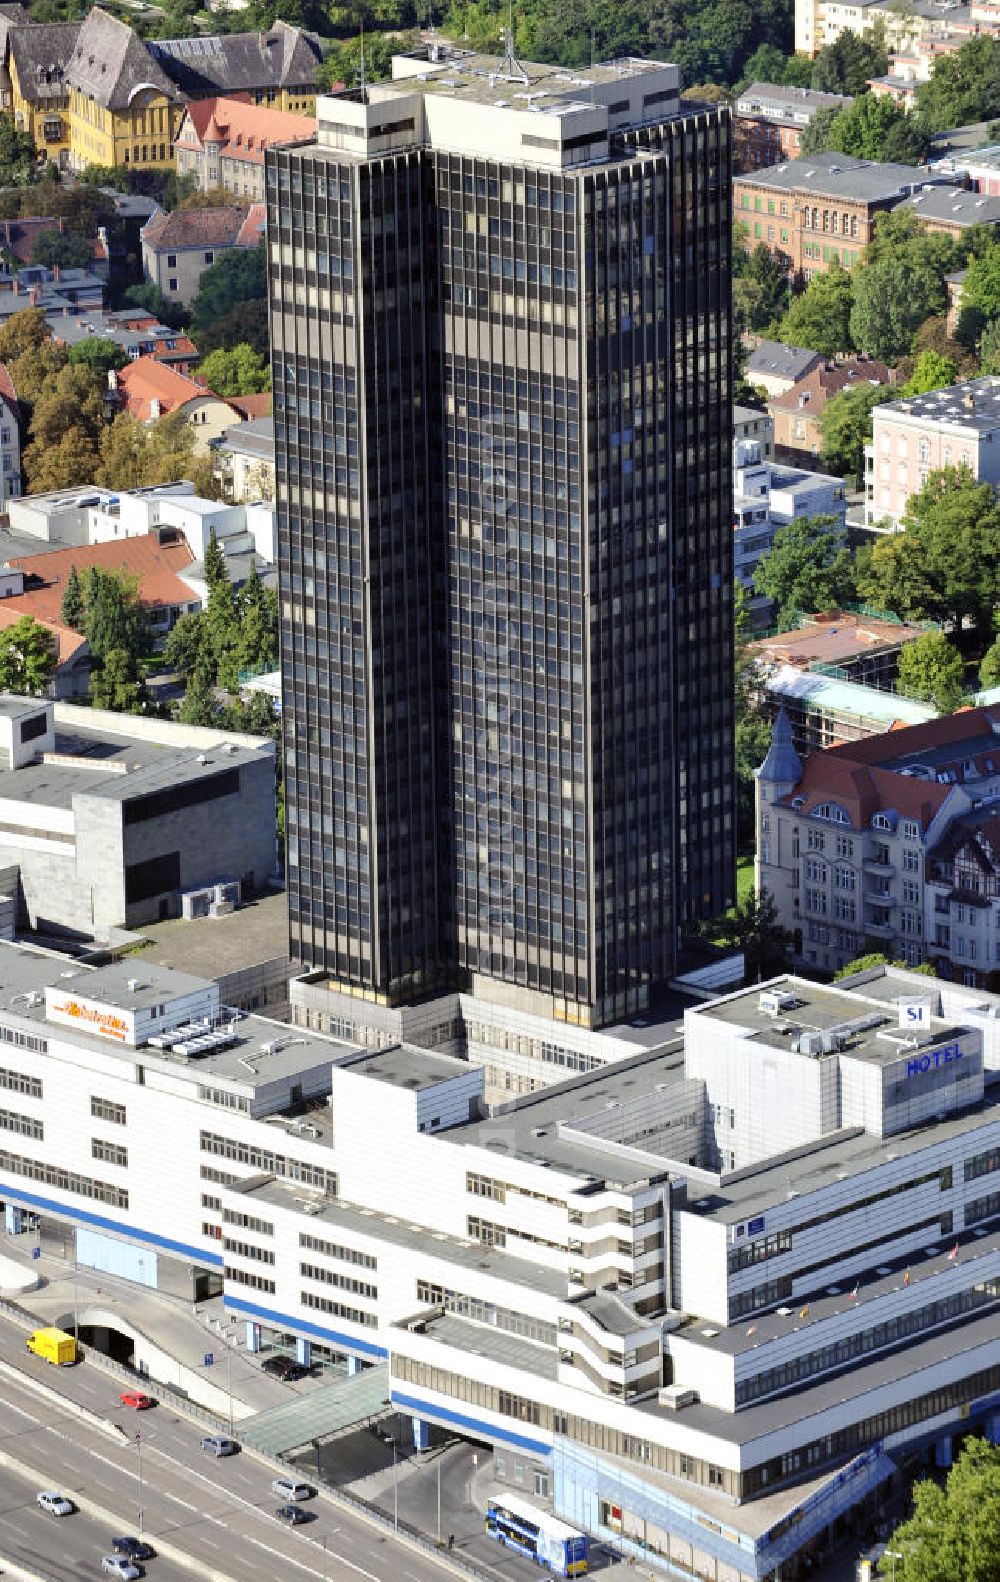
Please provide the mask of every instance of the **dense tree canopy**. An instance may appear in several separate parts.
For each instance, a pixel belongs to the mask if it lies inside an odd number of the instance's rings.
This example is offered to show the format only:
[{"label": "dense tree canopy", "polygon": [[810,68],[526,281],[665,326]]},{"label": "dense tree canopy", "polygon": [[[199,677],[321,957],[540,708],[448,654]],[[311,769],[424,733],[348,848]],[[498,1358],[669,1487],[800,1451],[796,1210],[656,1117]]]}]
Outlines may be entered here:
[{"label": "dense tree canopy", "polygon": [[266,261],[263,243],[254,248],[233,247],[201,274],[199,289],[192,306],[195,338],[202,323],[208,325],[243,302],[266,298]]},{"label": "dense tree canopy", "polygon": [[889,96],[878,96],[863,92],[845,109],[825,108],[814,115],[802,133],[802,152],[807,153],[838,151],[858,158],[917,164],[925,155],[930,139],[919,118],[910,115]]},{"label": "dense tree canopy", "polygon": [[26,615],[0,633],[0,691],[38,696],[48,692],[58,661],[58,645],[53,633],[30,616]]},{"label": "dense tree canopy", "polygon": [[865,466],[864,447],[872,439],[872,415],[874,408],[895,395],[893,387],[861,382],[846,387],[832,396],[818,419],[822,438],[821,455],[824,466],[832,473],[851,480],[855,488],[862,488]]},{"label": "dense tree canopy", "polygon": [[195,372],[215,394],[225,397],[268,391],[271,384],[269,362],[244,341],[228,350],[220,348],[208,354]]},{"label": "dense tree canopy", "polygon": [[127,355],[117,343],[109,338],[95,335],[78,343],[70,348],[68,356],[69,363],[90,368],[99,377],[105,380],[109,371],[121,369],[129,360]]},{"label": "dense tree canopy", "polygon": [[913,1514],[892,1533],[880,1566],[882,1577],[890,1576],[889,1551],[905,1554],[904,1575],[908,1582],[1000,1582],[1000,1449],[979,1438],[967,1439],[943,1486],[930,1478],[918,1481],[912,1491]]},{"label": "dense tree canopy", "polygon": [[31,263],[50,268],[55,266],[64,267],[87,268],[92,260],[92,247],[86,238],[61,232],[57,227],[39,232],[32,245]]},{"label": "dense tree canopy", "polygon": [[918,87],[916,97],[917,112],[930,132],[939,132],[988,120],[1000,114],[1000,41],[984,33],[971,39],[955,52],[938,54],[929,80]]},{"label": "dense tree canopy", "polygon": [[947,305],[946,275],[955,263],[955,245],[947,236],[929,233],[912,211],[896,210],[877,218],[874,234],[853,277],[853,304],[850,316],[850,331],[858,348],[891,363],[910,352],[918,328],[929,316],[943,314]]},{"label": "dense tree canopy", "polygon": [[777,620],[780,625],[790,624],[801,611],[817,612],[836,608],[853,595],[852,565],[841,525],[834,516],[820,515],[813,517],[798,517],[775,532],[773,547],[758,564],[754,578],[755,592],[770,599],[777,606]]},{"label": "dense tree canopy", "polygon": [[867,557],[858,559],[857,580],[862,598],[903,618],[929,618],[960,630],[965,622],[974,627],[982,644],[990,640],[993,630],[993,612],[1000,600],[1000,510],[989,483],[978,484],[967,469],[948,468],[931,474],[925,486],[908,503],[902,532],[879,539]]},{"label": "dense tree canopy", "polygon": [[781,925],[774,899],[767,890],[752,890],[720,924],[719,933],[729,947],[744,953],[744,982],[749,985],[772,977],[788,969],[791,964],[789,952],[793,935]]},{"label": "dense tree canopy", "polygon": [[769,248],[761,242],[749,252],[740,234],[734,239],[733,276],[733,313],[740,331],[765,332],[777,324],[788,307],[790,293],[786,275],[779,262]]},{"label": "dense tree canopy", "polygon": [[853,350],[855,344],[852,331],[852,279],[850,274],[839,265],[834,264],[824,273],[815,275],[802,294],[793,300],[779,327],[779,337],[787,343],[812,349],[828,356]]},{"label": "dense tree canopy", "polygon": [[960,653],[942,632],[931,630],[903,646],[898,665],[897,690],[905,696],[933,704],[941,714],[953,712],[962,701],[964,693],[964,662]]}]

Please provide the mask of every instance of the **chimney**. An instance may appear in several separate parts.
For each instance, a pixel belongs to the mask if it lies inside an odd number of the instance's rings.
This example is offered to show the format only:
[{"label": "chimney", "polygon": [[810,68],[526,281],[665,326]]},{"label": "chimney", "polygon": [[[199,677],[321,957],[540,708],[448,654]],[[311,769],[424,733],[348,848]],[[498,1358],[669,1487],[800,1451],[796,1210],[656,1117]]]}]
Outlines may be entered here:
[{"label": "chimney", "polygon": [[975,395],[974,391],[970,389],[965,392],[963,399],[964,404],[967,410],[971,412],[975,410]]},{"label": "chimney", "polygon": [[17,275],[15,274],[12,279],[12,290],[15,295],[20,294],[20,284]]},{"label": "chimney", "polygon": [[161,404],[159,399],[154,397],[149,401],[150,413],[150,420],[153,421],[159,419],[161,415]]},{"label": "chimney", "polygon": [[116,370],[112,368],[108,370],[108,386],[109,392],[116,393],[118,390],[118,375]]},{"label": "chimney", "polygon": [[61,267],[57,262],[53,266],[53,278],[55,283],[59,283],[61,279]]}]

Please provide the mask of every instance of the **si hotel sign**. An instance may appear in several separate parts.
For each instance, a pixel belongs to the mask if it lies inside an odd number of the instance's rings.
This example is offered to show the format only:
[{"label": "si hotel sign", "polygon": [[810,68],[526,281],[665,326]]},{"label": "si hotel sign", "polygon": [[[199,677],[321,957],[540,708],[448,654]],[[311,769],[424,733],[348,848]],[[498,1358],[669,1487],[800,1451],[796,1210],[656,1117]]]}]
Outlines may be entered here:
[{"label": "si hotel sign", "polygon": [[908,1078],[918,1076],[961,1059],[963,1053],[958,1043],[954,1042],[935,1050],[907,1059],[906,1074]]}]

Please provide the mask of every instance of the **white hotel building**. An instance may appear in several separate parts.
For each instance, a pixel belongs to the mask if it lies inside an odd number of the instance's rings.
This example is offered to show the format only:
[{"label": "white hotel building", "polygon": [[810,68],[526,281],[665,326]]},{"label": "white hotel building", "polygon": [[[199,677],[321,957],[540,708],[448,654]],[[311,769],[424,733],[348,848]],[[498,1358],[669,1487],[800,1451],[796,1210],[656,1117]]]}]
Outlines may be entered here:
[{"label": "white hotel building", "polygon": [[[255,1347],[274,1330],[296,1336],[301,1354],[385,1365],[386,1390],[422,1445],[435,1423],[493,1445],[496,1474],[553,1503],[558,1514],[678,1577],[713,1576],[724,1582],[792,1575],[802,1554],[918,1450],[948,1464],[955,1434],[1000,1431],[1000,1002],[901,972],[870,975],[847,990],[786,978],[689,1010],[683,1051],[641,1050],[488,1113],[480,1066],[409,1045],[365,1051],[298,1029],[225,1012],[213,984],[143,963],[89,968],[0,944],[0,1194],[11,1234],[39,1215],[43,1236],[69,1238],[80,1261],[189,1296],[221,1289]],[[922,1030],[904,1031],[898,1000],[925,995]]]}]

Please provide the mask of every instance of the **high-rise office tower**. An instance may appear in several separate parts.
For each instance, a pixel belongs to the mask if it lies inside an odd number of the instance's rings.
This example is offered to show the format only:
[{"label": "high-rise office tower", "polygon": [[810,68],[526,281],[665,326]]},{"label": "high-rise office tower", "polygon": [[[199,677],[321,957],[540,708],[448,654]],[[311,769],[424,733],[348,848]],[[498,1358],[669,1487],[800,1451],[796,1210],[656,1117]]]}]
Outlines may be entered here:
[{"label": "high-rise office tower", "polygon": [[674,967],[679,928],[728,904],[734,857],[730,427],[730,135],[728,111],[682,104],[675,66],[625,58],[578,73],[434,46],[395,60],[395,80],[321,99],[316,142],[267,152],[268,236],[278,478],[289,905],[292,955],[348,991],[395,1004],[458,987],[594,1027],[640,1009]]}]

